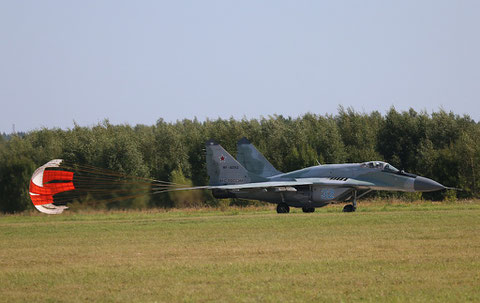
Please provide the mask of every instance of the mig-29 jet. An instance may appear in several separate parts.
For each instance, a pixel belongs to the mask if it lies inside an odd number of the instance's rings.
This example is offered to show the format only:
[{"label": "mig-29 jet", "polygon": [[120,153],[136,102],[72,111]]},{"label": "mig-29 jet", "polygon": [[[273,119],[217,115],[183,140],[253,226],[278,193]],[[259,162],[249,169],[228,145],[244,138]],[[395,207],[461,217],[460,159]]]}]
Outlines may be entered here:
[{"label": "mig-29 jet", "polygon": [[328,164],[309,167],[286,173],[279,172],[246,138],[242,138],[237,144],[237,160],[233,157],[221,146],[213,140],[206,141],[206,151],[207,171],[210,179],[209,186],[203,187],[212,190],[213,196],[217,198],[237,198],[264,201],[277,204],[277,213],[288,213],[291,207],[301,207],[304,212],[314,212],[315,208],[324,206],[329,204],[351,200],[353,204],[347,204],[343,209],[344,213],[356,211],[357,199],[374,190],[413,192],[427,192],[440,190],[448,188],[433,180],[401,171],[389,164],[381,161],[371,161],[362,163]]}]

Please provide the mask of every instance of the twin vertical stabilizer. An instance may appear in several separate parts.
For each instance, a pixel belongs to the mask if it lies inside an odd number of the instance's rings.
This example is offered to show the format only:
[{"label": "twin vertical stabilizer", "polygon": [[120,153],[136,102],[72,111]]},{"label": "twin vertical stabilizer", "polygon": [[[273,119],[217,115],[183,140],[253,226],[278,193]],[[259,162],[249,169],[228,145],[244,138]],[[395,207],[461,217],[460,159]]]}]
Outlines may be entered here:
[{"label": "twin vertical stabilizer", "polygon": [[244,166],[248,171],[259,176],[264,177],[270,177],[276,175],[281,174],[281,172],[275,169],[271,163],[262,155],[248,139],[244,137],[238,141],[237,146],[237,158],[240,164]]},{"label": "twin vertical stabilizer", "polygon": [[209,185],[214,186],[221,185],[240,184],[266,181],[267,179],[250,172],[246,169],[221,146],[213,140],[206,141],[206,152],[207,172],[210,178]]}]

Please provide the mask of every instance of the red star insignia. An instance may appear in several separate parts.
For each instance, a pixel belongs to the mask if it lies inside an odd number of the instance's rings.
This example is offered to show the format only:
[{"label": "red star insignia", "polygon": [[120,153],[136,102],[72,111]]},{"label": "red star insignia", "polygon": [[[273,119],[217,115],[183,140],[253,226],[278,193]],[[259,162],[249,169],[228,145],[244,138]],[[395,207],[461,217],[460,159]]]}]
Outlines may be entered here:
[{"label": "red star insignia", "polygon": [[222,161],[222,163],[225,159],[226,158],[222,155],[221,154],[220,161]]}]

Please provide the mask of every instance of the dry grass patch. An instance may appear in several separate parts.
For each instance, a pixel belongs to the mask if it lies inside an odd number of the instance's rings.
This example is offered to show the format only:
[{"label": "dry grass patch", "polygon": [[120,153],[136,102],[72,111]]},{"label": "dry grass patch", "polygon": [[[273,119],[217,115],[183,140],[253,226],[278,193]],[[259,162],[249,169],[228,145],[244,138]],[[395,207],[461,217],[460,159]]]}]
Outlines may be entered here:
[{"label": "dry grass patch", "polygon": [[214,301],[244,302],[263,301],[275,302],[336,301],[480,301],[480,201],[443,204],[425,202],[411,203],[361,203],[359,212],[350,214],[341,213],[341,206],[328,207],[309,215],[297,211],[287,215],[276,215],[270,207],[222,210],[216,209],[161,211],[71,213],[59,216],[26,215],[0,217],[0,283],[2,287],[0,301],[142,301],[193,301],[197,302]]}]

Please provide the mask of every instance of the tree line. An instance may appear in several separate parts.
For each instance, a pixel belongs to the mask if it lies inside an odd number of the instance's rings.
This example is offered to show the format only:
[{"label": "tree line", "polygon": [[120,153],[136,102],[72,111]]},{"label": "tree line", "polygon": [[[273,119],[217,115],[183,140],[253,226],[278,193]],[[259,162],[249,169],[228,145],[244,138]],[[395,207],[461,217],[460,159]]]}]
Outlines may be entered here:
[{"label": "tree line", "polygon": [[[285,172],[318,164],[360,162],[374,160],[386,161],[400,169],[431,178],[445,185],[464,189],[455,193],[460,198],[478,197],[480,174],[480,125],[467,115],[461,116],[443,110],[430,114],[413,110],[401,111],[392,108],[384,115],[376,111],[369,113],[361,113],[349,108],[340,107],[336,115],[319,115],[311,113],[295,118],[277,115],[255,119],[221,119],[201,121],[187,119],[170,123],[160,118],[154,126],[140,125],[113,125],[107,120],[92,127],[75,126],[71,129],[40,129],[17,136],[0,136],[0,212],[19,212],[32,207],[28,194],[29,181],[34,169],[55,158],[62,158],[74,163],[91,165],[132,175],[185,184],[200,185],[208,184],[205,160],[205,142],[212,137],[234,156],[237,140],[246,136],[278,170]],[[205,205],[220,205],[208,192],[153,195],[104,207],[138,208],[157,207],[175,207]],[[443,199],[446,192],[423,194],[424,199]],[[375,193],[379,195],[403,195],[398,193]],[[245,203],[233,199],[227,203]]]}]

